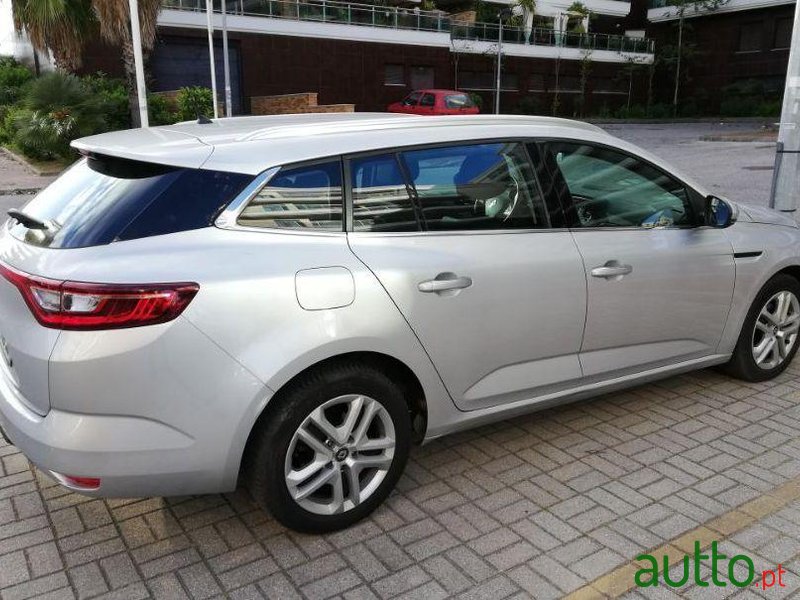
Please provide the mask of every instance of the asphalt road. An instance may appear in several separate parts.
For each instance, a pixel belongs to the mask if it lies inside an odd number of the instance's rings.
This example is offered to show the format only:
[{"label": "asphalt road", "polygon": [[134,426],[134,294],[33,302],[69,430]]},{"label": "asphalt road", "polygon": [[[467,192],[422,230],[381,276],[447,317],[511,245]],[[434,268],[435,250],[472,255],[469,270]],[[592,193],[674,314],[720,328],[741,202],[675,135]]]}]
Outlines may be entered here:
[{"label": "asphalt road", "polygon": [[775,144],[762,142],[711,142],[699,141],[702,136],[714,134],[756,130],[757,126],[751,123],[716,124],[710,123],[695,123],[691,124],[671,124],[611,125],[603,126],[609,133],[635,144],[670,162],[676,169],[708,188],[711,192],[745,204],[768,205],[775,154]]}]

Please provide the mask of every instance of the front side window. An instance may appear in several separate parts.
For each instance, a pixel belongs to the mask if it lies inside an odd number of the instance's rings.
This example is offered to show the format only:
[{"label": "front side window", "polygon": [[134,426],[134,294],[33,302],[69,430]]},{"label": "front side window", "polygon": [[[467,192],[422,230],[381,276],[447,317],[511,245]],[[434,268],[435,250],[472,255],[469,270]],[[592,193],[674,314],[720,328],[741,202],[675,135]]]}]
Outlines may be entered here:
[{"label": "front side window", "polygon": [[415,106],[418,104],[421,93],[419,92],[413,92],[407,96],[402,102],[403,105],[408,106]]},{"label": "front side window", "polygon": [[683,184],[650,165],[629,155],[602,147],[572,143],[553,142],[548,144],[548,149],[552,154],[569,190],[580,227],[638,227],[691,226],[693,222],[688,192]]},{"label": "front side window", "polygon": [[353,207],[353,231],[386,231],[398,232],[419,230],[413,204],[405,180],[394,153],[351,159],[350,164]]},{"label": "front side window", "polygon": [[429,107],[433,107],[435,104],[435,98],[433,94],[426,94],[421,98],[420,106]]},{"label": "front side window", "polygon": [[418,199],[424,228],[430,231],[544,228],[549,227],[548,214],[526,151],[522,144],[515,142],[503,143],[490,143],[415,150],[401,153]]},{"label": "front side window", "polygon": [[237,222],[243,226],[288,229],[311,229],[337,231],[342,231],[342,193],[340,160],[329,161],[296,167],[285,168],[278,172],[251,200],[239,216]]}]

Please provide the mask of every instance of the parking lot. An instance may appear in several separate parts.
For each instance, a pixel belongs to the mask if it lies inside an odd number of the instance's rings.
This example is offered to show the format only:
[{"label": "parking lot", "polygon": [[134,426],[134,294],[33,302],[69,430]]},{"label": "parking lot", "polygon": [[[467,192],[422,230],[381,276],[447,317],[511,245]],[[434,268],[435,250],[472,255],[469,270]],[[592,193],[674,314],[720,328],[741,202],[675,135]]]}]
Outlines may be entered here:
[{"label": "parking lot", "polygon": [[[300,535],[284,529],[251,503],[245,492],[199,497],[94,500],[65,491],[33,468],[13,446],[0,444],[0,598],[243,598],[491,598],[723,598],[792,597],[800,592],[800,362],[776,380],[759,384],[743,384],[714,371],[698,372],[447,437],[413,451],[406,473],[385,505],[359,526],[327,536]],[[752,129],[753,125],[652,125],[608,125],[613,133],[653,151],[720,194],[744,203],[767,204],[775,145],[763,142],[703,142],[698,139],[713,132]],[[726,559],[719,570],[725,587],[714,585],[709,561],[679,589],[664,586],[640,588],[633,581],[643,553],[669,562],[673,580],[681,580],[683,556],[693,554],[696,541],[706,555],[713,541],[726,556],[744,555],[752,560],[755,578],[742,588],[729,581]],[[25,197],[0,194],[0,208],[18,206]],[[742,560],[733,571],[737,582],[747,578]]]}]

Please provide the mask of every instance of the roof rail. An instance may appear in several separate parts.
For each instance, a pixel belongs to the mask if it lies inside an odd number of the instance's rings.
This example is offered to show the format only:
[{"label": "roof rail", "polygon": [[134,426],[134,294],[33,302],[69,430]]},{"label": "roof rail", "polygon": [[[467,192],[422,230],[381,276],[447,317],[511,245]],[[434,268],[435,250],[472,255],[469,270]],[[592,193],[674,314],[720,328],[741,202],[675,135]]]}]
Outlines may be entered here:
[{"label": "roof rail", "polygon": [[554,125],[601,133],[605,132],[599,127],[589,123],[554,117],[515,115],[450,115],[448,116],[410,116],[406,118],[387,117],[361,120],[324,121],[315,123],[282,124],[258,129],[241,137],[236,141],[248,141],[292,137],[303,135],[309,136],[364,131],[403,129],[416,125],[423,124],[427,127],[450,127],[460,125],[499,126],[500,125],[530,125],[539,126]]}]

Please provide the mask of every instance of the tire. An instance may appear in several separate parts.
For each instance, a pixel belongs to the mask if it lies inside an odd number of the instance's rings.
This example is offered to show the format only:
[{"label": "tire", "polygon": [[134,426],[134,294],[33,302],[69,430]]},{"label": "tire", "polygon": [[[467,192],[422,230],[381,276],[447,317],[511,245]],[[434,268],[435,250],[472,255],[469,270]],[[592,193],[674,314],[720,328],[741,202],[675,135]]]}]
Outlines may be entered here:
[{"label": "tire", "polygon": [[[778,274],[768,281],[757,295],[747,314],[738,340],[731,359],[724,369],[727,373],[737,378],[752,382],[758,382],[772,379],[784,371],[789,365],[797,352],[800,339],[797,332],[800,325],[800,283],[793,277],[783,274]],[[788,306],[786,322],[778,323],[781,319],[777,311],[781,302],[786,302],[782,306]],[[760,363],[756,355],[757,348],[762,348],[762,352],[769,352]],[[766,311],[771,317],[762,316],[762,310]],[[770,338],[773,350],[768,350]],[[765,339],[768,344],[764,346],[760,345]],[[764,332],[767,328],[772,332]],[[773,310],[777,316],[772,315]]]},{"label": "tire", "polygon": [[[255,501],[265,508],[283,525],[300,532],[321,533],[346,528],[367,516],[380,505],[393,489],[407,462],[412,431],[409,411],[401,390],[378,368],[358,363],[340,363],[313,371],[293,382],[275,398],[260,424],[249,453],[247,471],[248,486]],[[364,425],[369,415],[368,427]]]}]

